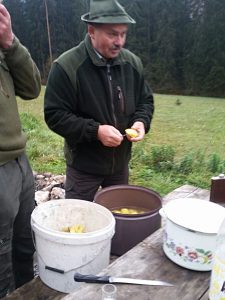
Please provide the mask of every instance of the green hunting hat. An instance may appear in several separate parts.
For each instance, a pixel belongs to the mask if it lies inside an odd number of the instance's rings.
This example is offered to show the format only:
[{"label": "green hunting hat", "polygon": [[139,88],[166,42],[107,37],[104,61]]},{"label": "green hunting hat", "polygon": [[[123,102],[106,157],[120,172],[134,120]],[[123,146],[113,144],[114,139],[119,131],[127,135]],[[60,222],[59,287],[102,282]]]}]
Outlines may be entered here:
[{"label": "green hunting hat", "polygon": [[118,0],[90,0],[90,12],[85,14],[81,16],[81,20],[88,23],[110,24],[121,24],[136,23],[135,20],[128,15],[125,10],[117,1]]}]

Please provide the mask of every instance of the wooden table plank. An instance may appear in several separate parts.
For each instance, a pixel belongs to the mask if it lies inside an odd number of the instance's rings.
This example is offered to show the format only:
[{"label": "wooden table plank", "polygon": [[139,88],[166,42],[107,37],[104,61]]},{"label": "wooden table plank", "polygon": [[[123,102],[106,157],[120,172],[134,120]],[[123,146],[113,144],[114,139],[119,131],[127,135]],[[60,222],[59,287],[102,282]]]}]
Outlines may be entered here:
[{"label": "wooden table plank", "polygon": [[210,193],[208,190],[199,188],[194,186],[188,185],[184,185],[180,187],[171,192],[165,196],[163,198],[163,204],[165,204],[170,201],[175,199],[184,198],[196,198],[205,200],[209,200],[210,194]]},{"label": "wooden table plank", "polygon": [[201,295],[203,296],[199,299],[202,300],[209,300],[209,295],[208,297],[209,293],[209,289],[207,289],[205,293],[203,294],[205,295]]},{"label": "wooden table plank", "polygon": [[47,286],[41,281],[39,277],[35,277],[33,280],[19,288],[9,295],[2,299],[13,300],[59,300],[63,299],[66,295],[65,293],[62,293],[52,289]]}]

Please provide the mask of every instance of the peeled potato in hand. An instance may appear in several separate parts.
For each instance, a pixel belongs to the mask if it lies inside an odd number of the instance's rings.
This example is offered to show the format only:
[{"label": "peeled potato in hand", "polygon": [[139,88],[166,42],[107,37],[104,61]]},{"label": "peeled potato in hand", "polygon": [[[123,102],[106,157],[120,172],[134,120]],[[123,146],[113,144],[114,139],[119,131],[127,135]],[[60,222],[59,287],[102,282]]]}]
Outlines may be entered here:
[{"label": "peeled potato in hand", "polygon": [[130,128],[126,129],[125,128],[125,133],[132,138],[136,138],[138,135],[138,134],[137,130]]}]

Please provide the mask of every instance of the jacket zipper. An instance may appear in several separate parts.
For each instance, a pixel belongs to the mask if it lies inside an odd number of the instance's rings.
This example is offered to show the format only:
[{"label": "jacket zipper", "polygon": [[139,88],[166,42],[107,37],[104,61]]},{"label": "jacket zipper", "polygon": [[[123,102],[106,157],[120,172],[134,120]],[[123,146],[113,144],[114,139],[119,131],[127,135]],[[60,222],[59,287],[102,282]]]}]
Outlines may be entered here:
[{"label": "jacket zipper", "polygon": [[[112,115],[115,127],[116,127],[117,123],[117,119],[116,118],[114,105],[113,100],[113,95],[112,78],[111,73],[110,64],[107,64],[107,76],[109,84],[110,98],[111,105],[112,111]],[[113,173],[115,164],[115,150],[113,147],[113,159],[111,172]]]},{"label": "jacket zipper", "polygon": [[112,115],[114,123],[115,128],[117,124],[117,120],[116,118],[114,105],[113,100],[113,95],[112,80],[111,72],[110,68],[110,64],[107,64],[107,74],[109,85],[110,95],[110,99],[112,111]]}]

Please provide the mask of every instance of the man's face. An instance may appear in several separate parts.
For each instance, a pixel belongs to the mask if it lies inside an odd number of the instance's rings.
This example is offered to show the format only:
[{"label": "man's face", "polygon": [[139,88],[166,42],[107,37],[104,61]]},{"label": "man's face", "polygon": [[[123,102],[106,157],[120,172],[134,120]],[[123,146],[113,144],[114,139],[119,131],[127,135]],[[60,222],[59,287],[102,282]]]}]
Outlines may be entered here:
[{"label": "man's face", "polygon": [[95,49],[104,57],[107,59],[113,58],[117,57],[125,43],[128,29],[128,25],[124,24],[104,24],[96,26],[89,25],[88,28],[88,32],[91,38],[92,44]]}]

